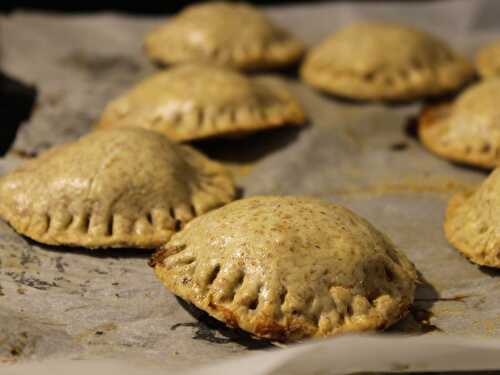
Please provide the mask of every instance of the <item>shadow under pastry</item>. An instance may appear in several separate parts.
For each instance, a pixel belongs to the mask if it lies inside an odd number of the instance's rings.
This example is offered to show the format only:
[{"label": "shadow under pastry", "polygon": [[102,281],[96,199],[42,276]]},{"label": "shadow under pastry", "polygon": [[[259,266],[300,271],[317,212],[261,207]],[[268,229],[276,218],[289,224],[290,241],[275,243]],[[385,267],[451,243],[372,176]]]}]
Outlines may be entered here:
[{"label": "shadow under pastry", "polygon": [[283,127],[261,131],[245,136],[230,139],[226,138],[217,138],[204,140],[193,142],[193,146],[201,151],[211,159],[223,162],[230,162],[244,164],[252,163],[287,146],[296,140],[305,126],[297,127]]},{"label": "shadow under pastry", "polygon": [[13,142],[17,133],[19,126],[30,117],[37,97],[37,91],[35,87],[24,83],[0,71],[0,100],[2,104],[0,107],[0,116],[3,122],[0,132],[0,156],[4,155],[8,150]]},{"label": "shadow under pastry", "polygon": [[425,278],[419,271],[417,271],[419,283],[417,285],[414,303],[409,308],[409,313],[405,318],[388,329],[387,332],[395,334],[401,333],[408,334],[423,334],[436,331],[442,332],[440,328],[432,324],[431,320],[433,316],[431,309],[435,302],[441,300],[438,292]]},{"label": "shadow under pastry", "polygon": [[182,327],[191,327],[197,329],[193,333],[193,339],[206,341],[215,344],[219,344],[236,343],[250,350],[258,350],[276,347],[270,341],[256,338],[241,329],[231,328],[211,317],[205,312],[199,309],[193,305],[176,296],[177,301],[181,307],[197,320],[196,322],[178,323],[171,326],[171,330],[176,330]]}]

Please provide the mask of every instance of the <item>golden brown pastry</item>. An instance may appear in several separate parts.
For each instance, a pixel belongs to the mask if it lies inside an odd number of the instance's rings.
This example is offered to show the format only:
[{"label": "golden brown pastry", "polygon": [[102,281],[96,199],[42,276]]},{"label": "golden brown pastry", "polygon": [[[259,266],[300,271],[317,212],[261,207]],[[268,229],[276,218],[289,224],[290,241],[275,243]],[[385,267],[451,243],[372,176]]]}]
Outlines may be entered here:
[{"label": "golden brown pastry", "polygon": [[146,54],[154,61],[163,64],[172,64],[190,62],[203,62],[247,70],[287,66],[297,61],[302,55],[304,51],[303,43],[286,31],[276,25],[263,13],[251,5],[242,3],[209,2],[209,3],[189,6],[173,18],[150,33],[147,37],[145,43]]},{"label": "golden brown pastry", "polygon": [[500,164],[500,105],[500,79],[491,79],[474,85],[465,90],[454,102],[437,104],[424,109],[420,117],[418,130],[420,139],[427,148],[445,159],[486,168],[493,168]]},{"label": "golden brown pastry", "polygon": [[73,143],[56,147],[29,161],[13,172],[0,178],[0,217],[12,225],[16,231],[41,243],[57,245],[82,246],[90,248],[109,247],[131,247],[154,248],[167,241],[176,230],[195,216],[231,201],[234,195],[234,187],[231,178],[222,166],[208,159],[190,147],[173,144],[160,134],[142,129],[114,129],[94,132]]},{"label": "golden brown pastry", "polygon": [[306,82],[323,91],[340,96],[364,100],[407,100],[434,95],[438,95],[458,89],[475,74],[470,63],[456,53],[444,42],[424,32],[400,25],[380,23],[362,23],[350,26],[339,31],[309,52],[301,68],[301,76]]},{"label": "golden brown pastry", "polygon": [[318,337],[385,328],[397,321],[405,315],[414,297],[416,274],[413,264],[389,240],[366,221],[345,208],[313,198],[258,196],[237,201],[195,219],[169,241],[152,259],[150,263],[161,280],[172,292],[230,326],[239,327],[257,336],[280,341],[293,341],[308,337]]},{"label": "golden brown pastry", "polygon": [[233,71],[215,67],[196,65],[183,65],[158,73],[142,82],[127,93],[110,103],[105,109],[98,126],[102,128],[123,127],[140,127],[157,131],[176,141],[185,141],[212,137],[243,134],[259,130],[287,125],[299,125],[304,123],[305,115],[299,103],[288,90],[284,83],[277,79],[268,77],[250,78]]},{"label": "golden brown pastry", "polygon": [[498,231],[500,220],[500,169],[496,168],[491,174],[475,191],[455,194],[449,202],[444,226],[447,239],[453,246],[474,263],[485,266],[500,268],[500,236]]},{"label": "golden brown pastry", "polygon": [[500,40],[489,44],[479,50],[476,56],[476,67],[481,77],[484,78],[500,77]]}]

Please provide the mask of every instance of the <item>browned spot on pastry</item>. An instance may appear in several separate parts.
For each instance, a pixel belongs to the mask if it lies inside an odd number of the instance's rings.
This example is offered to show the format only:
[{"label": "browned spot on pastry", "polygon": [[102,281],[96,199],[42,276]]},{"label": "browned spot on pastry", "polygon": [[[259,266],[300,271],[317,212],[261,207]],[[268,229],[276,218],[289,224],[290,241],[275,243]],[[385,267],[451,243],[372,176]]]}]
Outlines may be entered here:
[{"label": "browned spot on pastry", "polygon": [[154,253],[150,259],[149,258],[148,264],[150,267],[154,267],[159,264],[161,264],[166,257],[172,255],[181,251],[186,247],[184,244],[183,246],[179,246],[165,247],[158,250]]},{"label": "browned spot on pastry", "polygon": [[255,330],[256,335],[274,340],[286,342],[289,336],[287,329],[281,325],[272,320],[266,318],[262,318],[256,321]]},{"label": "browned spot on pastry", "polygon": [[219,313],[222,314],[222,318],[225,323],[230,326],[234,328],[239,328],[238,321],[238,320],[235,314],[230,310],[220,305],[216,304],[211,301],[209,304],[209,307]]},{"label": "browned spot on pastry", "polygon": [[423,109],[420,116],[420,125],[424,127],[432,126],[436,121],[442,120],[446,118],[449,114],[451,109],[450,106],[451,102],[443,102],[438,104],[426,106]]}]

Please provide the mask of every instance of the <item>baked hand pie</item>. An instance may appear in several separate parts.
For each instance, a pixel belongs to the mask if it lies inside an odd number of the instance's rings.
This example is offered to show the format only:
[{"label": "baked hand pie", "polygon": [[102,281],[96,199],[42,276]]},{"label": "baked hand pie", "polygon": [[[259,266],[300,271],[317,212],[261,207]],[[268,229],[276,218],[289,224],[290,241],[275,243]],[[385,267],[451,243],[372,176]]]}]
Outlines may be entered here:
[{"label": "baked hand pie", "polygon": [[487,45],[479,50],[476,56],[476,68],[482,78],[500,77],[500,40]]},{"label": "baked hand pie", "polygon": [[446,102],[427,107],[421,112],[418,130],[419,136],[424,145],[439,156],[454,161],[486,168],[493,168],[500,164],[500,108],[499,104],[500,98],[500,78],[483,81],[468,88],[452,103]]},{"label": "baked hand pie", "polygon": [[169,239],[174,232],[195,216],[231,201],[234,195],[234,186],[231,178],[222,166],[208,159],[190,147],[173,144],[160,134],[142,129],[127,129],[98,130],[75,142],[56,147],[27,162],[17,170],[0,178],[0,216],[18,232],[39,242],[54,245],[84,246],[89,248],[112,247],[128,247],[155,248]]},{"label": "baked hand pie", "polygon": [[479,265],[500,268],[500,236],[498,232],[500,216],[500,169],[496,168],[490,175],[475,191],[461,192],[454,195],[448,205],[444,227],[447,239],[454,247],[473,262]]},{"label": "baked hand pie", "polygon": [[147,79],[108,105],[101,117],[98,127],[104,128],[119,127],[141,127],[160,132],[175,141],[185,141],[219,136],[238,135],[286,125],[299,125],[304,123],[305,115],[299,103],[288,90],[283,82],[275,78],[268,77],[250,78],[234,71],[213,67],[197,65],[182,65],[159,73]]},{"label": "baked hand pie", "polygon": [[420,30],[394,24],[376,23],[362,23],[350,26],[337,32],[309,52],[301,68],[301,75],[304,80],[316,88],[329,93],[350,98],[364,100],[409,100],[427,96],[438,95],[458,89],[475,74],[472,65],[456,53],[444,42]]},{"label": "baked hand pie", "polygon": [[145,39],[145,50],[150,59],[161,64],[172,64],[190,62],[202,62],[209,63],[246,70],[281,67],[295,63],[303,54],[305,48],[302,42],[283,29],[276,25],[263,13],[251,5],[242,3],[212,2],[208,3],[189,6],[167,22],[151,32]]},{"label": "baked hand pie", "polygon": [[308,337],[318,337],[385,328],[405,315],[414,297],[416,274],[414,266],[390,241],[367,222],[347,209],[312,198],[258,196],[237,201],[195,219],[189,223],[152,257],[150,264],[159,278],[172,292],[229,325],[242,328],[256,336],[281,341],[293,341]]}]

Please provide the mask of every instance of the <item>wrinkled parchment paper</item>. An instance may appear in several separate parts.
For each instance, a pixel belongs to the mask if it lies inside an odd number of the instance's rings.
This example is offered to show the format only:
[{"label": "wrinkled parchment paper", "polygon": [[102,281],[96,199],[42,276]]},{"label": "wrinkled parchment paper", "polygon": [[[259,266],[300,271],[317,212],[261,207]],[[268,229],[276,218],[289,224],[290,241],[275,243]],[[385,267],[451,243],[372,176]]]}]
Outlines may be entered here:
[{"label": "wrinkled parchment paper", "polygon": [[[136,368],[152,370],[160,366],[162,375],[205,365],[235,366],[219,361],[243,356],[239,373],[290,374],[308,365],[311,373],[339,373],[343,371],[401,371],[500,368],[498,352],[500,345],[500,272],[474,266],[447,244],[441,228],[447,200],[454,192],[477,185],[488,173],[453,165],[426,152],[415,138],[413,117],[418,113],[419,104],[382,105],[353,103],[319,94],[299,82],[292,71],[284,76],[307,110],[310,121],[306,129],[282,129],[260,133],[245,139],[207,142],[194,145],[208,155],[227,164],[233,170],[245,196],[257,194],[296,194],[317,196],[347,206],[387,233],[418,267],[423,283],[418,287],[416,303],[407,318],[379,338],[346,337],[290,349],[272,349],[272,345],[255,340],[223,327],[175,298],[156,279],[146,263],[149,253],[132,249],[95,251],[42,246],[16,234],[9,226],[0,221],[0,363],[19,363],[23,366],[36,366],[43,360],[53,364],[74,366],[119,367],[124,374]],[[146,32],[163,19],[108,14],[75,16],[28,13],[14,13],[0,18],[0,70],[39,89],[33,116],[20,129],[10,153],[0,161],[0,175],[8,171],[24,159],[58,143],[72,140],[89,131],[106,103],[134,83],[155,70],[142,54],[141,43]],[[359,19],[384,19],[416,25],[441,36],[470,57],[479,45],[500,36],[500,1],[459,1],[344,3],[326,3],[267,8],[269,15],[312,45],[343,25]],[[33,367],[5,367],[13,374],[33,373]],[[416,336],[400,344],[392,334],[401,332]],[[246,356],[255,351],[264,357],[256,360]],[[374,357],[374,347],[386,354]]]}]

